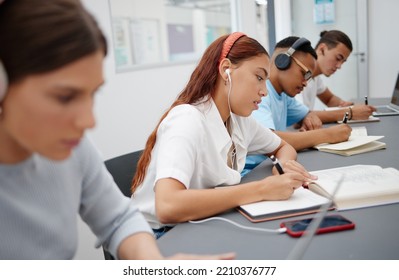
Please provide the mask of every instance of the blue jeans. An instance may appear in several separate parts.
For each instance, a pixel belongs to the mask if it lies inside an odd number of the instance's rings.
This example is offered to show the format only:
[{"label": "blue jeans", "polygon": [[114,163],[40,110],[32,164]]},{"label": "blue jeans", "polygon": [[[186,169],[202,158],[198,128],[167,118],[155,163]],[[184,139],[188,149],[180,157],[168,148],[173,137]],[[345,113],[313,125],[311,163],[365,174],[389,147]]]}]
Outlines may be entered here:
[{"label": "blue jeans", "polygon": [[154,234],[155,238],[158,239],[161,237],[167,232],[174,227],[166,226],[165,226],[163,227],[162,227],[158,229],[152,229]]}]

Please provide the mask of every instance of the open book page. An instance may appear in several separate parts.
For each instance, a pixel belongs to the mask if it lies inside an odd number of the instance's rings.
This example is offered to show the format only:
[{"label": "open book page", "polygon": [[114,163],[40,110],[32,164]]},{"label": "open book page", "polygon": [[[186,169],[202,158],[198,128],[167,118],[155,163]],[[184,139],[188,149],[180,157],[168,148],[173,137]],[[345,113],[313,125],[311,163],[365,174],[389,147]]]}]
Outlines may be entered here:
[{"label": "open book page", "polygon": [[342,174],[345,174],[345,180],[336,195],[334,200],[336,205],[339,210],[357,208],[390,203],[399,202],[399,171],[393,168],[386,168],[384,169],[379,166],[373,165],[353,165],[351,166],[310,172],[318,176],[318,180],[310,184],[309,189],[324,195],[329,194],[333,192],[338,181]]},{"label": "open book page", "polygon": [[[343,149],[338,147],[343,146],[353,146],[353,144],[349,144],[346,142],[350,141],[354,141],[357,139],[355,138],[361,137],[368,136],[367,129],[367,128],[363,126],[361,127],[353,127],[351,133],[349,140],[344,142],[334,144],[324,143],[317,145],[314,148],[318,149],[324,147],[331,147],[333,148],[337,146],[337,144],[342,144],[337,147],[342,150]],[[380,136],[381,138],[384,136]]]},{"label": "open book page", "polygon": [[301,212],[309,210],[317,210],[320,206],[329,202],[329,200],[324,197],[304,188],[300,187],[301,188],[296,189],[292,196],[288,200],[276,201],[264,201],[252,203],[240,206],[239,208],[245,212],[246,214],[255,219],[257,218],[274,218],[276,219],[283,215],[292,214],[297,212]]},{"label": "open book page", "polygon": [[387,148],[386,147],[386,143],[378,141],[372,141],[372,142],[353,148],[345,150],[338,151],[336,150],[324,150],[322,149],[321,151],[333,153],[345,156],[350,156],[363,153],[374,151]]},{"label": "open book page", "polygon": [[317,148],[319,151],[332,153],[341,155],[345,156],[349,156],[364,153],[387,148],[386,147],[386,143],[378,141],[373,141],[369,142],[369,138],[365,139],[357,139],[356,143],[359,144],[349,148],[345,145],[340,145],[329,147],[331,146],[322,146]]},{"label": "open book page", "polygon": [[320,150],[321,149],[341,150],[345,150],[357,147],[380,139],[384,137],[385,136],[353,136],[351,135],[348,140],[348,141],[332,144],[321,144],[316,146],[316,148]]},{"label": "open book page", "polygon": [[372,151],[385,148],[386,144],[382,142],[377,141],[385,136],[368,136],[366,127],[360,127],[358,128],[353,128],[351,135],[347,141],[333,144],[329,144],[325,143],[324,144],[320,144],[314,147],[320,151],[334,153],[343,155],[348,156],[361,153]]},{"label": "open book page", "polygon": [[354,137],[358,136],[366,136],[368,135],[367,130],[368,129],[364,126],[360,126],[362,127],[352,127],[351,135],[349,135]]}]

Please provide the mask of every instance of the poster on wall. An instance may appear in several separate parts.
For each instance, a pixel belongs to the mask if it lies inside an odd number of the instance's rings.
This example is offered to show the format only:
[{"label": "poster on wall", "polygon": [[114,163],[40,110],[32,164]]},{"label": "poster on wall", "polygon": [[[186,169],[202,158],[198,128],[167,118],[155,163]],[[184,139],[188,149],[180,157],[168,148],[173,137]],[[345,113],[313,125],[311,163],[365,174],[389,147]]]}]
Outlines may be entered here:
[{"label": "poster on wall", "polygon": [[315,0],[314,5],[314,22],[317,24],[330,24],[335,22],[335,5],[334,0]]},{"label": "poster on wall", "polygon": [[133,58],[133,64],[144,64],[157,63],[162,62],[161,46],[160,39],[160,33],[159,20],[155,19],[130,19],[130,36],[132,48]]},{"label": "poster on wall", "polygon": [[113,36],[114,47],[114,51],[116,66],[117,69],[123,67],[132,65],[131,49],[129,40],[128,27],[128,22],[129,22],[127,18],[115,18],[112,22],[113,31],[114,37]]},{"label": "poster on wall", "polygon": [[169,61],[176,61],[188,59],[194,59],[195,57],[193,35],[193,25],[173,24],[167,24],[168,39],[169,53]]}]

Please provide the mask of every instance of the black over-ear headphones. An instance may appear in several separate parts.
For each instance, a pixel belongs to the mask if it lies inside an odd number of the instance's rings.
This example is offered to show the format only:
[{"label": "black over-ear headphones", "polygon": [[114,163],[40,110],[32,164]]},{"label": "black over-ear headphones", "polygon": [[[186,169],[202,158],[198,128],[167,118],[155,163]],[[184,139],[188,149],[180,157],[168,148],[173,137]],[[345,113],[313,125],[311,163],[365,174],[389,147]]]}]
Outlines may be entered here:
[{"label": "black over-ear headphones", "polygon": [[305,38],[301,37],[303,38],[298,38],[293,44],[286,52],[278,54],[275,59],[275,63],[276,67],[280,70],[284,70],[288,69],[291,63],[291,57],[292,55],[297,49],[306,44],[310,44],[310,41]]}]

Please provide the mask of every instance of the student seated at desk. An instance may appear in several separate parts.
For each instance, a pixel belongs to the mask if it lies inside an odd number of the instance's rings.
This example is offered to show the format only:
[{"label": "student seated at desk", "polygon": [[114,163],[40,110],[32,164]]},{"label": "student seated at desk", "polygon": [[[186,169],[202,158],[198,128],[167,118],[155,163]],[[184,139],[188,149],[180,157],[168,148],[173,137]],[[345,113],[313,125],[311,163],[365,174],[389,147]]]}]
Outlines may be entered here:
[{"label": "student seated at desk", "polygon": [[[84,135],[85,131],[95,125],[93,110],[94,94],[103,83],[103,62],[107,49],[105,38],[94,19],[77,0],[53,0],[49,1],[35,0],[11,0],[0,3],[0,215],[0,259],[73,259],[78,245],[78,214],[86,222],[97,237],[97,246],[103,245],[114,257],[126,259],[163,259],[149,225],[132,201],[121,193],[105,166],[99,153]],[[235,254],[207,256],[184,255],[178,254],[172,258],[202,258],[231,259]]]},{"label": "student seated at desk", "polygon": [[[326,128],[322,128],[322,121],[318,115],[319,111],[310,111],[306,106],[295,99],[294,97],[301,92],[311,78],[316,64],[317,56],[308,39],[291,36],[282,40],[276,44],[272,59],[269,78],[266,82],[268,95],[263,98],[258,110],[254,111],[252,115],[261,125],[272,130],[283,139],[294,147],[297,151],[312,147],[322,143],[336,143],[348,140],[351,130],[349,126],[345,124],[337,125]],[[247,159],[243,176],[265,159],[265,157],[260,155],[251,155]],[[287,131],[287,128],[297,123],[301,123],[300,131]]]},{"label": "student seated at desk", "polygon": [[[327,77],[329,77],[335,73],[339,69],[340,69],[351,53],[353,48],[350,38],[344,33],[338,30],[331,30],[329,31],[324,31],[320,33],[320,39],[315,48],[317,55],[316,67],[312,73],[314,77],[308,83],[301,93],[295,96],[295,98],[305,104],[309,109],[313,110],[315,105],[316,97],[325,105],[328,107],[346,107],[350,106],[349,113],[349,120],[364,120],[369,118],[376,109],[374,107],[367,104],[360,104],[354,105],[353,102],[344,101],[339,97],[333,94],[324,83],[321,74]],[[342,109],[331,111],[325,111],[325,115],[330,117],[331,121],[337,121],[342,120],[342,116],[348,111],[348,108],[342,108]]]},{"label": "student seated at desk", "polygon": [[[132,198],[144,214],[156,234],[160,236],[176,223],[208,217],[247,203],[265,200],[281,200],[288,199],[296,188],[315,178],[296,162],[296,151],[289,145],[270,130],[259,125],[250,115],[252,111],[257,109],[262,97],[266,95],[265,81],[268,77],[269,59],[267,51],[255,40],[241,33],[237,32],[219,38],[212,43],[205,52],[186,86],[167,112],[163,116],[155,129],[150,136],[138,165],[132,186]],[[285,174],[281,175],[273,168],[273,173],[279,176],[270,176],[256,182],[240,184],[240,173],[244,166],[247,152],[258,154],[276,155],[284,166]]]}]

